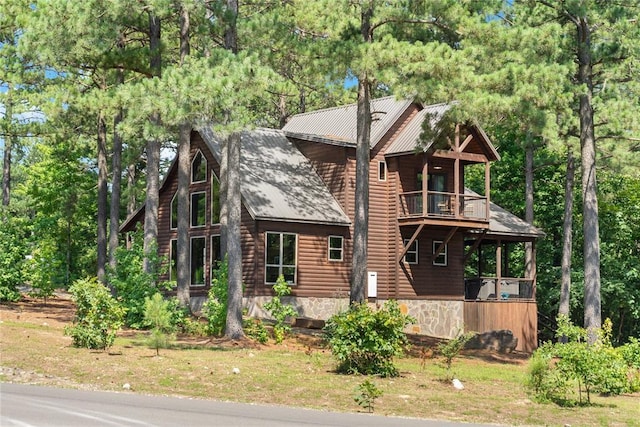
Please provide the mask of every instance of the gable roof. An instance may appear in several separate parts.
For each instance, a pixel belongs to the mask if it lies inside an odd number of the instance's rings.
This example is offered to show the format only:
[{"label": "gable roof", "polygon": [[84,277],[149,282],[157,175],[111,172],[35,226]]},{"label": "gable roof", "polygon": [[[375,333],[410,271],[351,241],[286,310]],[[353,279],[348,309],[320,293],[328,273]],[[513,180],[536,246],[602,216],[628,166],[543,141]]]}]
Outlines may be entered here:
[{"label": "gable roof", "polygon": [[[357,103],[347,105],[293,115],[282,129],[288,137],[317,142],[340,145],[356,146]],[[371,128],[370,146],[374,147],[413,102],[412,99],[397,100],[393,95],[371,100],[371,110],[373,118]]]},{"label": "gable roof", "polygon": [[[430,127],[433,128],[443,117],[446,112],[451,108],[450,104],[444,103],[426,106],[415,115],[405,126],[385,151],[385,156],[412,153],[420,146],[420,137],[422,133],[424,120],[429,120]],[[426,151],[434,141],[428,143],[422,148]]]},{"label": "gable roof", "polygon": [[[242,198],[245,206],[255,220],[269,220],[337,225],[349,225],[351,221],[321,179],[313,169],[308,159],[302,155],[280,130],[266,129],[262,128],[251,131],[244,131],[241,135],[241,162],[240,169]],[[197,130],[218,161],[221,161],[220,140],[208,125]]]}]

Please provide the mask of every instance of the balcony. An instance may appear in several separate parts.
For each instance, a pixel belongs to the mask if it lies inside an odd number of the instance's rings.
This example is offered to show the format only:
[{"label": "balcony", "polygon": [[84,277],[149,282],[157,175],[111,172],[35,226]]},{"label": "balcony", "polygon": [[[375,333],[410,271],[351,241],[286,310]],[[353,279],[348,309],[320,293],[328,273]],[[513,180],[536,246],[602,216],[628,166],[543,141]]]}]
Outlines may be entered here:
[{"label": "balcony", "polygon": [[475,221],[488,221],[489,217],[489,211],[486,196],[453,193],[432,191],[427,191],[426,196],[427,204],[424,203],[425,192],[421,191],[400,193],[399,200],[398,219],[414,219],[421,218],[444,219],[466,220]]},{"label": "balcony", "polygon": [[486,301],[502,301],[525,300],[530,300],[534,298],[534,288],[532,279],[520,278],[509,278],[503,277],[498,280],[496,277],[477,277],[473,278],[465,279],[465,300]]}]

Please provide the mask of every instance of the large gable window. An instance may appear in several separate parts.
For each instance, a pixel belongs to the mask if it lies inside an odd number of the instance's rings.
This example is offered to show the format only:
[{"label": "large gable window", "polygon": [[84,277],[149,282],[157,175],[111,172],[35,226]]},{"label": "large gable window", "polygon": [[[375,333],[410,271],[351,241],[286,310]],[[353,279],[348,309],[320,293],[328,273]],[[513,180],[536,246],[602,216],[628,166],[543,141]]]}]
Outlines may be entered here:
[{"label": "large gable window", "polygon": [[198,150],[195,155],[192,161],[191,166],[191,182],[194,183],[206,181],[207,173],[207,161],[202,152]]},{"label": "large gable window", "polygon": [[205,286],[205,271],[206,237],[192,237],[190,245],[190,280],[191,286]]},{"label": "large gable window", "polygon": [[203,227],[206,223],[206,192],[197,192],[191,194],[191,227]]},{"label": "large gable window", "polygon": [[218,179],[213,172],[212,174],[211,181],[211,223],[216,224],[220,223],[220,212],[221,208],[220,197],[220,184]]},{"label": "large gable window", "polygon": [[[418,264],[418,241],[417,239],[413,241],[413,242],[409,247],[405,254],[403,261],[408,264]],[[405,247],[409,242],[409,239],[405,239],[404,243]]]},{"label": "large gable window", "polygon": [[170,222],[170,227],[173,231],[173,229],[177,229],[178,221],[178,210],[177,191],[171,201]]},{"label": "large gable window", "polygon": [[265,242],[266,246],[265,253],[265,282],[268,284],[275,284],[279,275],[283,275],[288,284],[295,284],[297,263],[297,234],[267,232]]}]

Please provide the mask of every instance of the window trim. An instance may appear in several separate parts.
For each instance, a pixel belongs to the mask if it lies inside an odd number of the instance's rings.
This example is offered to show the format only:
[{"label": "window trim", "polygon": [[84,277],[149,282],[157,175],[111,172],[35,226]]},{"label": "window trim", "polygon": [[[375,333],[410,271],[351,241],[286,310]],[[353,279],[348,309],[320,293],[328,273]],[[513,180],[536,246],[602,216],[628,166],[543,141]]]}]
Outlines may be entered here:
[{"label": "window trim", "polygon": [[[297,285],[298,259],[298,233],[283,232],[269,231],[265,231],[264,236],[264,260],[265,264],[264,273],[264,281],[266,285],[272,285],[277,282],[267,282],[267,269],[270,267],[278,267],[279,272],[278,276],[283,275],[283,267],[293,267],[294,269],[293,281],[287,281],[288,285],[293,286]],[[295,243],[294,250],[295,248],[294,265],[282,265],[283,239],[283,235],[290,235],[295,236]],[[268,237],[270,234],[279,235],[280,240],[279,245],[279,264],[269,264],[267,258],[268,246],[267,248],[268,241]]]},{"label": "window trim", "polygon": [[[437,256],[439,257],[433,257],[433,261],[432,262],[434,266],[448,266],[448,244],[445,244],[442,253]],[[441,240],[433,240],[432,243],[432,254],[436,254],[435,253],[439,245],[443,243],[443,241]],[[438,262],[436,261],[440,258],[444,258],[443,262]]]},{"label": "window trim", "polygon": [[[170,239],[169,252],[169,275],[168,273],[169,282],[176,282],[177,285],[177,239]],[[175,261],[176,277],[173,277],[172,273],[174,268],[174,254],[175,256]],[[176,246],[175,255],[174,252],[174,241]]]},{"label": "window trim", "polygon": [[386,182],[387,180],[387,166],[386,161],[382,160],[383,161],[378,161],[378,181],[381,182]]},{"label": "window trim", "polygon": [[[192,159],[190,164],[191,168],[190,180],[191,184],[201,183],[207,181],[207,161],[206,157],[199,148],[194,155]],[[205,175],[203,180],[195,181],[194,179],[194,175],[195,169],[193,165],[199,154],[202,158],[204,169]]]},{"label": "window trim", "polygon": [[[213,242],[215,237],[220,238],[220,234],[214,234],[210,235],[210,243],[209,254],[210,268],[211,274],[213,274],[214,266],[214,262],[222,261],[222,260],[215,259],[214,261],[213,254],[214,245]],[[213,278],[213,275],[211,275],[211,278]]]},{"label": "window trim", "polygon": [[[216,224],[220,224],[220,217],[217,222],[214,221],[214,212],[215,212],[214,208],[213,203],[215,199],[214,194],[214,179],[218,186],[218,203],[220,206],[220,181],[214,172],[212,170],[211,176],[210,193],[211,197],[210,204],[210,220],[212,225]],[[220,212],[218,212],[219,216],[220,216]]]},{"label": "window trim", "polygon": [[[207,202],[207,192],[205,191],[196,191],[191,193],[190,194],[190,227],[193,228],[201,228],[206,226],[207,224],[206,206]],[[193,217],[194,202],[193,197],[199,194],[203,194],[204,196],[204,210],[205,208],[204,217],[204,223],[200,225],[194,225],[193,223],[194,215]]]},{"label": "window trim", "polygon": [[[329,262],[340,262],[344,261],[344,236],[336,235],[329,235],[327,239],[327,248],[328,246],[327,258]],[[339,248],[331,246],[331,242],[332,238],[340,239],[340,246]],[[331,257],[331,251],[338,251],[339,249],[340,257],[339,259],[335,259]]]},{"label": "window trim", "polygon": [[[412,250],[411,247],[408,248],[403,258],[403,262],[410,265],[417,265],[419,262],[419,250],[418,239],[415,239],[413,243],[412,242],[412,247],[415,243],[415,250]],[[407,255],[409,255],[410,254],[415,254],[415,262],[413,262],[407,261]],[[404,239],[402,243],[406,246],[410,239]]]},{"label": "window trim", "polygon": [[[206,236],[190,236],[189,255],[189,283],[190,287],[202,287],[206,286],[207,279],[206,276],[206,258],[207,246],[207,240]],[[194,284],[192,276],[193,270],[193,241],[196,239],[200,239],[204,240],[203,259],[203,283]]]}]

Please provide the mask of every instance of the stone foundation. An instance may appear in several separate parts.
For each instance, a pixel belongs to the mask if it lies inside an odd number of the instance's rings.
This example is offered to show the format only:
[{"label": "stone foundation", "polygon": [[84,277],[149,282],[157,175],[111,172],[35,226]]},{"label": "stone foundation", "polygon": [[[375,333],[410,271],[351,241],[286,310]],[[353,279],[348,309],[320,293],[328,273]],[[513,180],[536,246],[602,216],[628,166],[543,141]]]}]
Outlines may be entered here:
[{"label": "stone foundation", "polygon": [[[463,316],[464,303],[460,301],[438,300],[397,300],[403,313],[408,314],[417,320],[416,324],[409,325],[406,332],[425,335],[441,338],[454,338],[464,329]],[[281,298],[284,303],[294,305],[300,317],[315,319],[326,320],[334,314],[347,309],[349,305],[349,298],[319,298],[311,297],[303,298],[289,296]],[[272,297],[250,297],[244,298],[244,304],[249,316],[268,319],[270,315],[263,307]],[[385,300],[380,299],[375,302],[375,306],[382,306]]]}]

